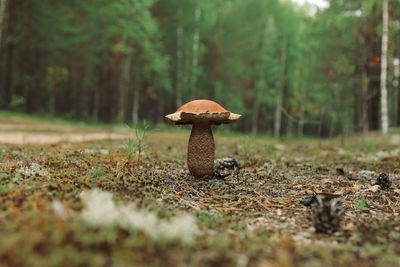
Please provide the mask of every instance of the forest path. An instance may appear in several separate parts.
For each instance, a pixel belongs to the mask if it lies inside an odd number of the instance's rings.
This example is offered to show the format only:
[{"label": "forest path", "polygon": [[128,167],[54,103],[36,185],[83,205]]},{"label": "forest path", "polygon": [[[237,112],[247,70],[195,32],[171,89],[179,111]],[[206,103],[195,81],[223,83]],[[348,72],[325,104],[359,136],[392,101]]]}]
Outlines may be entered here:
[{"label": "forest path", "polygon": [[101,140],[108,139],[124,139],[129,137],[133,134],[125,130],[116,128],[105,129],[71,125],[62,125],[55,123],[33,121],[22,119],[16,119],[0,118],[0,143],[7,144],[53,144],[61,142],[80,142]]}]

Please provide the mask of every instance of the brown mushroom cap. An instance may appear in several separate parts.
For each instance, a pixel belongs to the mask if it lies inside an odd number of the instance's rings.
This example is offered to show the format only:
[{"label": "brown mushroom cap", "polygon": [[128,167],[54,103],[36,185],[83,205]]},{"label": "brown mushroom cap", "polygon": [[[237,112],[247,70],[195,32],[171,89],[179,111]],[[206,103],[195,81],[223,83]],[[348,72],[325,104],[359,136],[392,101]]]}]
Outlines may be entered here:
[{"label": "brown mushroom cap", "polygon": [[234,122],[240,119],[241,115],[233,113],[225,109],[220,105],[214,101],[206,100],[195,100],[185,104],[179,108],[176,112],[165,116],[166,120],[172,123],[177,124],[193,124],[193,121],[198,120],[207,121],[211,124],[219,125],[222,124],[226,124]]}]

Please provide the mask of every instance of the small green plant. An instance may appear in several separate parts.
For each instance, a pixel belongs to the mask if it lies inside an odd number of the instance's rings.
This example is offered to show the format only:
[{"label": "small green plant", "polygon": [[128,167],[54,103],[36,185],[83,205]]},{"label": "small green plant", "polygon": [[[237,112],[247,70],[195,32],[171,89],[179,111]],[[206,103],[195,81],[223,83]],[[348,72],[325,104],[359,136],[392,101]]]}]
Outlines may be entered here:
[{"label": "small green plant", "polygon": [[248,136],[244,136],[246,137],[242,138],[241,143],[244,155],[245,154],[249,154],[251,148],[252,142],[251,138]]},{"label": "small green plant", "polygon": [[358,201],[357,204],[357,208],[360,210],[365,210],[369,209],[370,205],[370,201],[369,201],[365,199],[362,199]]},{"label": "small green plant", "polygon": [[150,123],[149,125],[145,119],[141,128],[140,123],[136,122],[134,128],[127,126],[135,133],[136,139],[132,138],[128,139],[126,144],[125,147],[128,157],[128,161],[132,160],[135,154],[137,154],[137,161],[140,161],[140,157],[144,148],[144,140],[148,127],[149,129]]},{"label": "small green plant", "polygon": [[4,184],[0,184],[0,196],[6,195],[10,186],[10,184],[8,183]]},{"label": "small green plant", "polygon": [[265,145],[264,148],[264,154],[269,155],[271,154],[275,156],[277,155],[277,148],[275,146],[269,145]]}]

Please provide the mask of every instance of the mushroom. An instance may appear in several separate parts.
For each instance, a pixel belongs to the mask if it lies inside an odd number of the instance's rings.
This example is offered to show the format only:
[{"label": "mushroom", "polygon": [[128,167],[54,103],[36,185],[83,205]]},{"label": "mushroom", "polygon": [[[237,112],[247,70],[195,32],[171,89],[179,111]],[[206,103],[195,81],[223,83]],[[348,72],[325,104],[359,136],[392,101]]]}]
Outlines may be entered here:
[{"label": "mushroom", "polygon": [[225,109],[216,102],[208,100],[194,100],[183,105],[174,113],[165,116],[166,120],[177,125],[181,124],[193,124],[191,134],[188,145],[187,163],[190,172],[194,177],[199,178],[206,176],[212,177],[213,173],[215,148],[211,125],[216,125],[232,123],[240,119],[241,115],[233,113]]}]

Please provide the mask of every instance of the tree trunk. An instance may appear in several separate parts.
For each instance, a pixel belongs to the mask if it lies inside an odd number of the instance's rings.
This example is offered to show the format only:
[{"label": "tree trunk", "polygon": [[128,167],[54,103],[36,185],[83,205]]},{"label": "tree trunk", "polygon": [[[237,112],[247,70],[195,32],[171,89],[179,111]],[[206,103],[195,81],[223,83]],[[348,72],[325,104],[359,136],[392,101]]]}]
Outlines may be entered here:
[{"label": "tree trunk", "polygon": [[99,119],[100,101],[100,93],[101,87],[94,87],[93,90],[93,102],[92,119],[94,119],[96,121],[100,120]]},{"label": "tree trunk", "polygon": [[279,136],[280,138],[281,122],[282,112],[283,92],[282,88],[278,88],[278,94],[276,99],[276,103],[274,123],[274,137],[278,138]]},{"label": "tree trunk", "polygon": [[382,17],[383,17],[382,21],[383,27],[382,39],[381,58],[381,74],[380,78],[381,84],[381,125],[383,134],[387,134],[389,125],[388,116],[387,92],[387,60],[388,38],[388,0],[383,0],[383,12]]},{"label": "tree trunk", "polygon": [[135,88],[134,91],[133,105],[132,118],[133,124],[134,124],[138,121],[139,115],[139,103],[140,92],[139,88]]},{"label": "tree trunk", "polygon": [[[253,86],[255,89],[254,104],[252,120],[251,131],[252,136],[256,136],[256,135],[258,131],[258,123],[260,112],[261,101],[263,88],[256,82],[256,86],[255,87]],[[260,49],[261,53],[268,53],[266,45],[269,36],[268,35],[268,30],[272,20],[268,20],[265,25],[263,36]],[[256,75],[257,78],[264,82],[265,80],[264,61],[260,59],[259,64],[262,66],[255,69]]]},{"label": "tree trunk", "polygon": [[376,12],[377,8],[376,3],[374,6],[373,13],[369,14],[366,7],[366,1],[362,1],[363,3],[362,9],[363,15],[363,42],[364,40],[363,47],[365,48],[366,54],[364,67],[367,75],[368,89],[368,94],[367,98],[368,104],[367,110],[368,118],[368,130],[376,130],[380,128],[379,124],[380,90],[380,71],[379,56],[381,53],[381,39],[378,35],[376,30],[379,24],[380,13]]},{"label": "tree trunk", "polygon": [[178,17],[177,38],[177,66],[176,87],[176,105],[178,109],[182,104],[182,82],[183,62],[183,27],[181,24],[180,20],[182,16],[182,7],[179,7],[178,13]]},{"label": "tree trunk", "polygon": [[400,76],[397,76],[397,88],[398,86],[397,93],[397,99],[398,97],[397,102],[397,126],[400,127]]},{"label": "tree trunk", "polygon": [[215,97],[217,90],[221,83],[221,79],[219,69],[221,57],[220,52],[219,46],[221,42],[221,38],[220,19],[219,11],[221,8],[222,1],[218,1],[218,4],[216,12],[216,21],[214,29],[215,29],[213,38],[213,42],[212,47],[213,47],[212,56],[211,77],[212,83],[212,87],[209,95],[210,95],[211,98]]},{"label": "tree trunk", "polygon": [[163,121],[164,115],[164,105],[165,99],[164,92],[161,88],[158,93],[157,110],[158,110],[157,119],[156,121],[160,123]]},{"label": "tree trunk", "polygon": [[132,53],[129,53],[123,60],[123,65],[121,75],[121,80],[119,88],[119,116],[118,116],[121,121],[125,120],[126,122],[127,117],[128,103],[127,103],[129,87],[130,83],[130,77],[132,57],[133,57]]},{"label": "tree trunk", "polygon": [[49,111],[51,116],[54,117],[55,117],[56,113],[56,97],[55,86],[51,86],[50,90],[49,103]]},{"label": "tree trunk", "polygon": [[138,121],[139,115],[140,94],[140,89],[139,72],[139,68],[137,65],[135,68],[134,77],[133,99],[132,116],[132,120],[134,126]]},{"label": "tree trunk", "polygon": [[201,14],[201,9],[198,7],[196,7],[195,14],[195,28],[193,36],[192,62],[191,79],[191,97],[193,100],[196,96],[196,90],[195,85],[196,87],[197,73],[198,60],[199,42],[199,36],[200,38],[199,31],[199,25]]},{"label": "tree trunk", "polygon": [[[368,72],[367,66],[363,65],[361,67],[361,114],[360,127],[364,135],[365,134],[369,131],[369,121],[368,116],[369,110],[368,112],[369,104],[369,86],[368,88],[369,82]],[[363,63],[367,62],[367,53],[366,40],[365,38],[361,38],[360,44],[362,48],[361,55],[361,59]],[[362,4],[362,8],[363,20],[365,23],[367,12],[366,7],[366,3],[364,2]]]},{"label": "tree trunk", "polygon": [[[327,113],[327,101],[328,103],[327,97],[329,97],[329,93],[331,88],[332,88],[331,82],[329,82],[325,89],[325,92],[326,96],[323,103],[320,111],[318,125],[317,134],[319,138],[322,138],[322,135],[323,123],[325,116],[326,111]],[[333,119],[336,114],[334,112],[331,117],[333,122]]]},{"label": "tree trunk", "polygon": [[322,128],[324,116],[325,110],[324,112],[324,108],[322,108],[320,112],[320,116],[318,126],[318,131],[317,129],[318,135],[319,136],[317,137],[322,138]]},{"label": "tree trunk", "polygon": [[86,56],[85,56],[80,65],[82,71],[81,72],[79,76],[79,82],[80,80],[79,88],[80,94],[79,92],[78,107],[78,118],[81,120],[86,120],[88,115],[88,89],[87,91],[88,86],[86,86],[87,82],[86,83],[87,78],[85,77],[89,76],[88,69],[89,69],[88,65],[90,65]]},{"label": "tree trunk", "polygon": [[251,132],[252,136],[256,136],[257,132],[258,132],[258,128],[259,112],[261,102],[260,99],[261,89],[257,87],[256,86],[256,91],[254,107],[252,113],[252,127]]},{"label": "tree trunk", "polygon": [[132,119],[134,124],[138,121],[139,115],[140,92],[139,88],[135,88],[134,91],[133,108]]},{"label": "tree trunk", "polygon": [[[380,93],[379,86],[380,82],[379,79],[371,77],[370,79],[369,78],[368,93],[368,122],[369,130],[375,130],[379,129],[379,111]],[[375,75],[380,75],[376,72],[378,72],[380,68],[379,67],[377,68],[371,68],[371,72],[377,74]],[[370,80],[371,79],[373,79],[372,81]]]},{"label": "tree trunk", "polygon": [[[73,110],[75,115],[76,119],[81,120],[85,119],[84,113],[85,105],[85,94],[86,92],[84,84],[86,73],[85,74],[86,68],[87,63],[86,54],[82,53],[83,54],[77,54],[77,58],[80,60],[74,60],[71,64],[70,69],[73,70],[69,76],[69,80],[70,84],[66,85],[64,80],[63,88],[71,88],[73,93],[69,94],[73,97],[72,98],[71,106],[68,105],[66,108],[68,110]],[[61,86],[57,86],[57,88],[61,88]]]},{"label": "tree trunk", "polygon": [[301,137],[303,136],[304,132],[304,122],[305,110],[304,105],[301,105],[300,111],[300,115],[298,124],[298,128],[297,135]]},{"label": "tree trunk", "polygon": [[0,47],[2,43],[2,36],[4,35],[2,35],[4,27],[4,22],[6,6],[7,0],[0,0]]},{"label": "tree trunk", "polygon": [[281,125],[282,110],[283,98],[283,90],[285,82],[284,81],[285,77],[286,57],[286,49],[287,49],[286,45],[286,41],[285,39],[282,47],[281,62],[281,74],[279,79],[279,83],[277,87],[278,93],[277,91],[276,104],[275,112],[274,129],[274,135],[276,138],[280,137]]},{"label": "tree trunk", "polygon": [[293,124],[294,122],[292,117],[288,117],[287,126],[286,135],[290,137],[294,136],[293,135]]},{"label": "tree trunk", "polygon": [[91,84],[92,70],[92,66],[88,60],[85,64],[84,77],[82,84],[83,89],[82,96],[81,105],[82,103],[82,115],[84,120],[86,120],[90,117],[91,113],[91,109],[93,104],[93,100],[91,95],[91,91],[89,88],[93,86],[92,82]]},{"label": "tree trunk", "polygon": [[397,125],[399,128],[400,124],[400,62],[399,58],[396,58],[394,61],[394,72],[397,82],[397,118]]},{"label": "tree trunk", "polygon": [[[3,94],[0,103],[5,110],[10,108],[11,97],[12,93],[11,88],[11,80],[13,65],[12,63],[13,59],[13,53],[15,45],[15,41],[5,41],[4,44],[5,44],[4,55],[2,62],[2,76],[0,82],[0,87],[2,87]],[[16,15],[17,1],[10,1],[8,7],[7,35],[7,40],[14,38],[14,23],[16,19]],[[1,27],[3,33],[4,27],[4,16]],[[7,7],[5,2],[2,8]],[[4,34],[1,35],[4,36]]]},{"label": "tree trunk", "polygon": [[364,67],[362,67],[362,75],[361,79],[362,85],[362,103],[361,125],[362,131],[365,135],[367,133],[369,129],[368,120],[368,98],[369,100],[368,91],[368,79],[366,71]]}]

